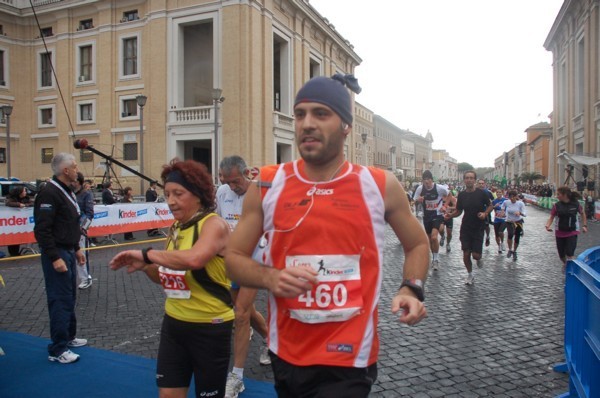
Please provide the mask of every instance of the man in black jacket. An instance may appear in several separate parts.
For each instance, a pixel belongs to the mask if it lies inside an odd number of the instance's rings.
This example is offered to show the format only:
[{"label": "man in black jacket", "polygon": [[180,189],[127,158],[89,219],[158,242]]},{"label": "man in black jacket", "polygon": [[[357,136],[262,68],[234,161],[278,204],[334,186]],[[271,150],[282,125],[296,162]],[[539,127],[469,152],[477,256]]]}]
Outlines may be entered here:
[{"label": "man in black jacket", "polygon": [[107,205],[111,205],[117,203],[117,200],[114,195],[111,189],[112,185],[111,181],[106,181],[103,186],[102,199],[102,204]]},{"label": "man in black jacket", "polygon": [[79,246],[80,233],[80,210],[70,185],[77,180],[77,164],[73,155],[66,153],[59,153],[52,160],[51,165],[54,176],[38,194],[35,200],[34,209],[35,226],[34,233],[41,251],[41,260],[44,275],[50,321],[50,332],[52,343],[48,345],[49,359],[63,364],[75,362],[79,359],[79,355],[72,352],[70,348],[86,345],[88,340],[76,338],[76,323],[75,308],[77,285],[77,263],[85,265],[85,257]]}]

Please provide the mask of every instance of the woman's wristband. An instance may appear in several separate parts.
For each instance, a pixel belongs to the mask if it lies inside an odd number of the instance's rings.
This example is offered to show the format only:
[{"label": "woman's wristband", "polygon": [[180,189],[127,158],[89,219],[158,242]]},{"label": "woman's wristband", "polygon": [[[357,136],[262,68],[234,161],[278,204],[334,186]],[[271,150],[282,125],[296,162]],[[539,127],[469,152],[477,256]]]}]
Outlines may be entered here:
[{"label": "woman's wristband", "polygon": [[144,263],[147,264],[153,264],[153,262],[149,259],[148,254],[149,251],[154,249],[152,247],[148,247],[141,250],[141,251],[143,258]]}]

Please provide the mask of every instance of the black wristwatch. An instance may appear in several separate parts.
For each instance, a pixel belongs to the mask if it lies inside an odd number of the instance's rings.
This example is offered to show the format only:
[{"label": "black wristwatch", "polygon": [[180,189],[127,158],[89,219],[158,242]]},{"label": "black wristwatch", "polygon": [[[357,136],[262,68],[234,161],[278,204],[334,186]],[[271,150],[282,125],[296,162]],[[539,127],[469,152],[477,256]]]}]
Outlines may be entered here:
[{"label": "black wristwatch", "polygon": [[149,259],[148,254],[149,251],[154,249],[152,247],[148,247],[141,250],[141,251],[143,258],[144,263],[149,264],[153,264],[153,262]]},{"label": "black wristwatch", "polygon": [[423,281],[419,279],[405,279],[402,283],[400,287],[400,288],[405,287],[407,287],[411,289],[416,296],[419,301],[423,302],[425,298],[424,293]]}]

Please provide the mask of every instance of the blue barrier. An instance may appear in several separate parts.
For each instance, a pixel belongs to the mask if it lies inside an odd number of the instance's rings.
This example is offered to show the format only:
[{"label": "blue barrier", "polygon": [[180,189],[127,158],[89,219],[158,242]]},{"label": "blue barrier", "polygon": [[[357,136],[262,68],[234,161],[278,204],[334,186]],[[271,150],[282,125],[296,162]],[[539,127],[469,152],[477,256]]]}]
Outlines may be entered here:
[{"label": "blue barrier", "polygon": [[600,246],[584,251],[576,260],[568,261],[566,268],[565,297],[565,352],[566,364],[560,364],[555,367],[556,371],[569,370],[569,392],[558,396],[562,398],[572,397],[585,398],[600,397]]}]

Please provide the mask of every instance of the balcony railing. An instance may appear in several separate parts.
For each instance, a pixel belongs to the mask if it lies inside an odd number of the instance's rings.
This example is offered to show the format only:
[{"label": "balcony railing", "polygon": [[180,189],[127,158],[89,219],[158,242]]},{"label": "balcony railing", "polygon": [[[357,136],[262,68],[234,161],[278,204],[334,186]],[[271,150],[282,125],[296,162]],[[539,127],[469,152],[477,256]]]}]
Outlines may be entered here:
[{"label": "balcony railing", "polygon": [[180,124],[204,124],[210,122],[214,122],[214,106],[204,106],[200,107],[193,107],[177,109],[170,110],[170,116],[169,118],[171,123]]}]

